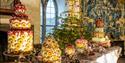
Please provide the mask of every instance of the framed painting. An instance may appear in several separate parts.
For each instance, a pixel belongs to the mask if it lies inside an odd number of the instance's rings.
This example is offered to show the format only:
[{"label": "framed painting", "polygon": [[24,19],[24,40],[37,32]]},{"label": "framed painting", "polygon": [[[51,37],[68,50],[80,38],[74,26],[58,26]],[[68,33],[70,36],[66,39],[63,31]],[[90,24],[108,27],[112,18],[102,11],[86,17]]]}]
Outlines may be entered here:
[{"label": "framed painting", "polygon": [[16,3],[20,2],[20,0],[0,0],[0,15],[12,15],[14,12],[14,7]]}]

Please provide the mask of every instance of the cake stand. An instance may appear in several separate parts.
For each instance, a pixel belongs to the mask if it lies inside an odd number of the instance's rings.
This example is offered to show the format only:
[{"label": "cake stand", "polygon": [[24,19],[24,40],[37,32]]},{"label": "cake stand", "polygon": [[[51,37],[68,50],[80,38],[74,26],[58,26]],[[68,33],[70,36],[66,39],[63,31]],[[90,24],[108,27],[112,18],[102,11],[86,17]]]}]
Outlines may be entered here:
[{"label": "cake stand", "polygon": [[[6,51],[4,51],[3,54],[5,56],[5,60],[10,62],[19,61],[21,60],[24,61],[25,58],[26,61],[26,57],[30,56],[32,54],[24,54],[26,55],[20,54],[16,55],[12,54],[10,54]],[[23,59],[22,59],[22,58],[23,58]]]}]

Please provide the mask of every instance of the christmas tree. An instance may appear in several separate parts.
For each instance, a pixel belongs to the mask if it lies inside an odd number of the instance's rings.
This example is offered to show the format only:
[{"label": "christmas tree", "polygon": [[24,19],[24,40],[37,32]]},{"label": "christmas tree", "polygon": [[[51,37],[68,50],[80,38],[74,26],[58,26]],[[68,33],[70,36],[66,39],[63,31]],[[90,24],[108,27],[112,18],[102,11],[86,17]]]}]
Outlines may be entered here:
[{"label": "christmas tree", "polygon": [[60,19],[62,23],[60,24],[62,25],[60,25],[54,29],[53,35],[56,40],[58,41],[60,46],[63,47],[66,45],[64,44],[71,43],[69,44],[74,44],[76,39],[78,39],[83,36],[84,36],[85,39],[91,39],[91,37],[92,33],[91,35],[92,29],[90,32],[88,25],[89,23],[90,25],[93,21],[94,20],[87,17],[83,17],[82,13],[81,4],[81,0],[66,0],[67,3],[66,6],[68,10],[62,13],[63,14],[61,18]]}]

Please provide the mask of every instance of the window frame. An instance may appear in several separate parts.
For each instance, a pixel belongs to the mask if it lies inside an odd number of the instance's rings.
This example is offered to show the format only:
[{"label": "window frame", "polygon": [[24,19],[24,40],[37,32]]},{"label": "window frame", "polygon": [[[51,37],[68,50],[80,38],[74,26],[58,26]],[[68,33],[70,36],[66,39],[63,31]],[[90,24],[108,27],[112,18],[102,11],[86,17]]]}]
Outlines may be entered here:
[{"label": "window frame", "polygon": [[[41,5],[42,3],[41,7],[42,5],[42,15],[41,20],[42,24],[40,24],[40,33],[42,33],[42,35],[40,35],[41,40],[40,38],[40,40],[43,42],[46,36],[46,27],[56,27],[58,24],[57,19],[58,21],[58,8],[56,0],[53,0],[55,11],[55,25],[46,25],[47,20],[46,17],[47,5],[49,1],[50,0],[44,0],[46,1],[41,0]],[[42,28],[42,29],[41,30],[41,28]]]}]

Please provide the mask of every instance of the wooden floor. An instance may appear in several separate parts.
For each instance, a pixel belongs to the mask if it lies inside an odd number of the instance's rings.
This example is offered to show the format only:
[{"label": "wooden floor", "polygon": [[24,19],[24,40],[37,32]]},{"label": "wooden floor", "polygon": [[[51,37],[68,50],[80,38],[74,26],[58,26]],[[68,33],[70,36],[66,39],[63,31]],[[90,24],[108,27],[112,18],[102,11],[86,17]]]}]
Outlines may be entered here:
[{"label": "wooden floor", "polygon": [[119,58],[118,63],[125,63],[125,58]]}]

